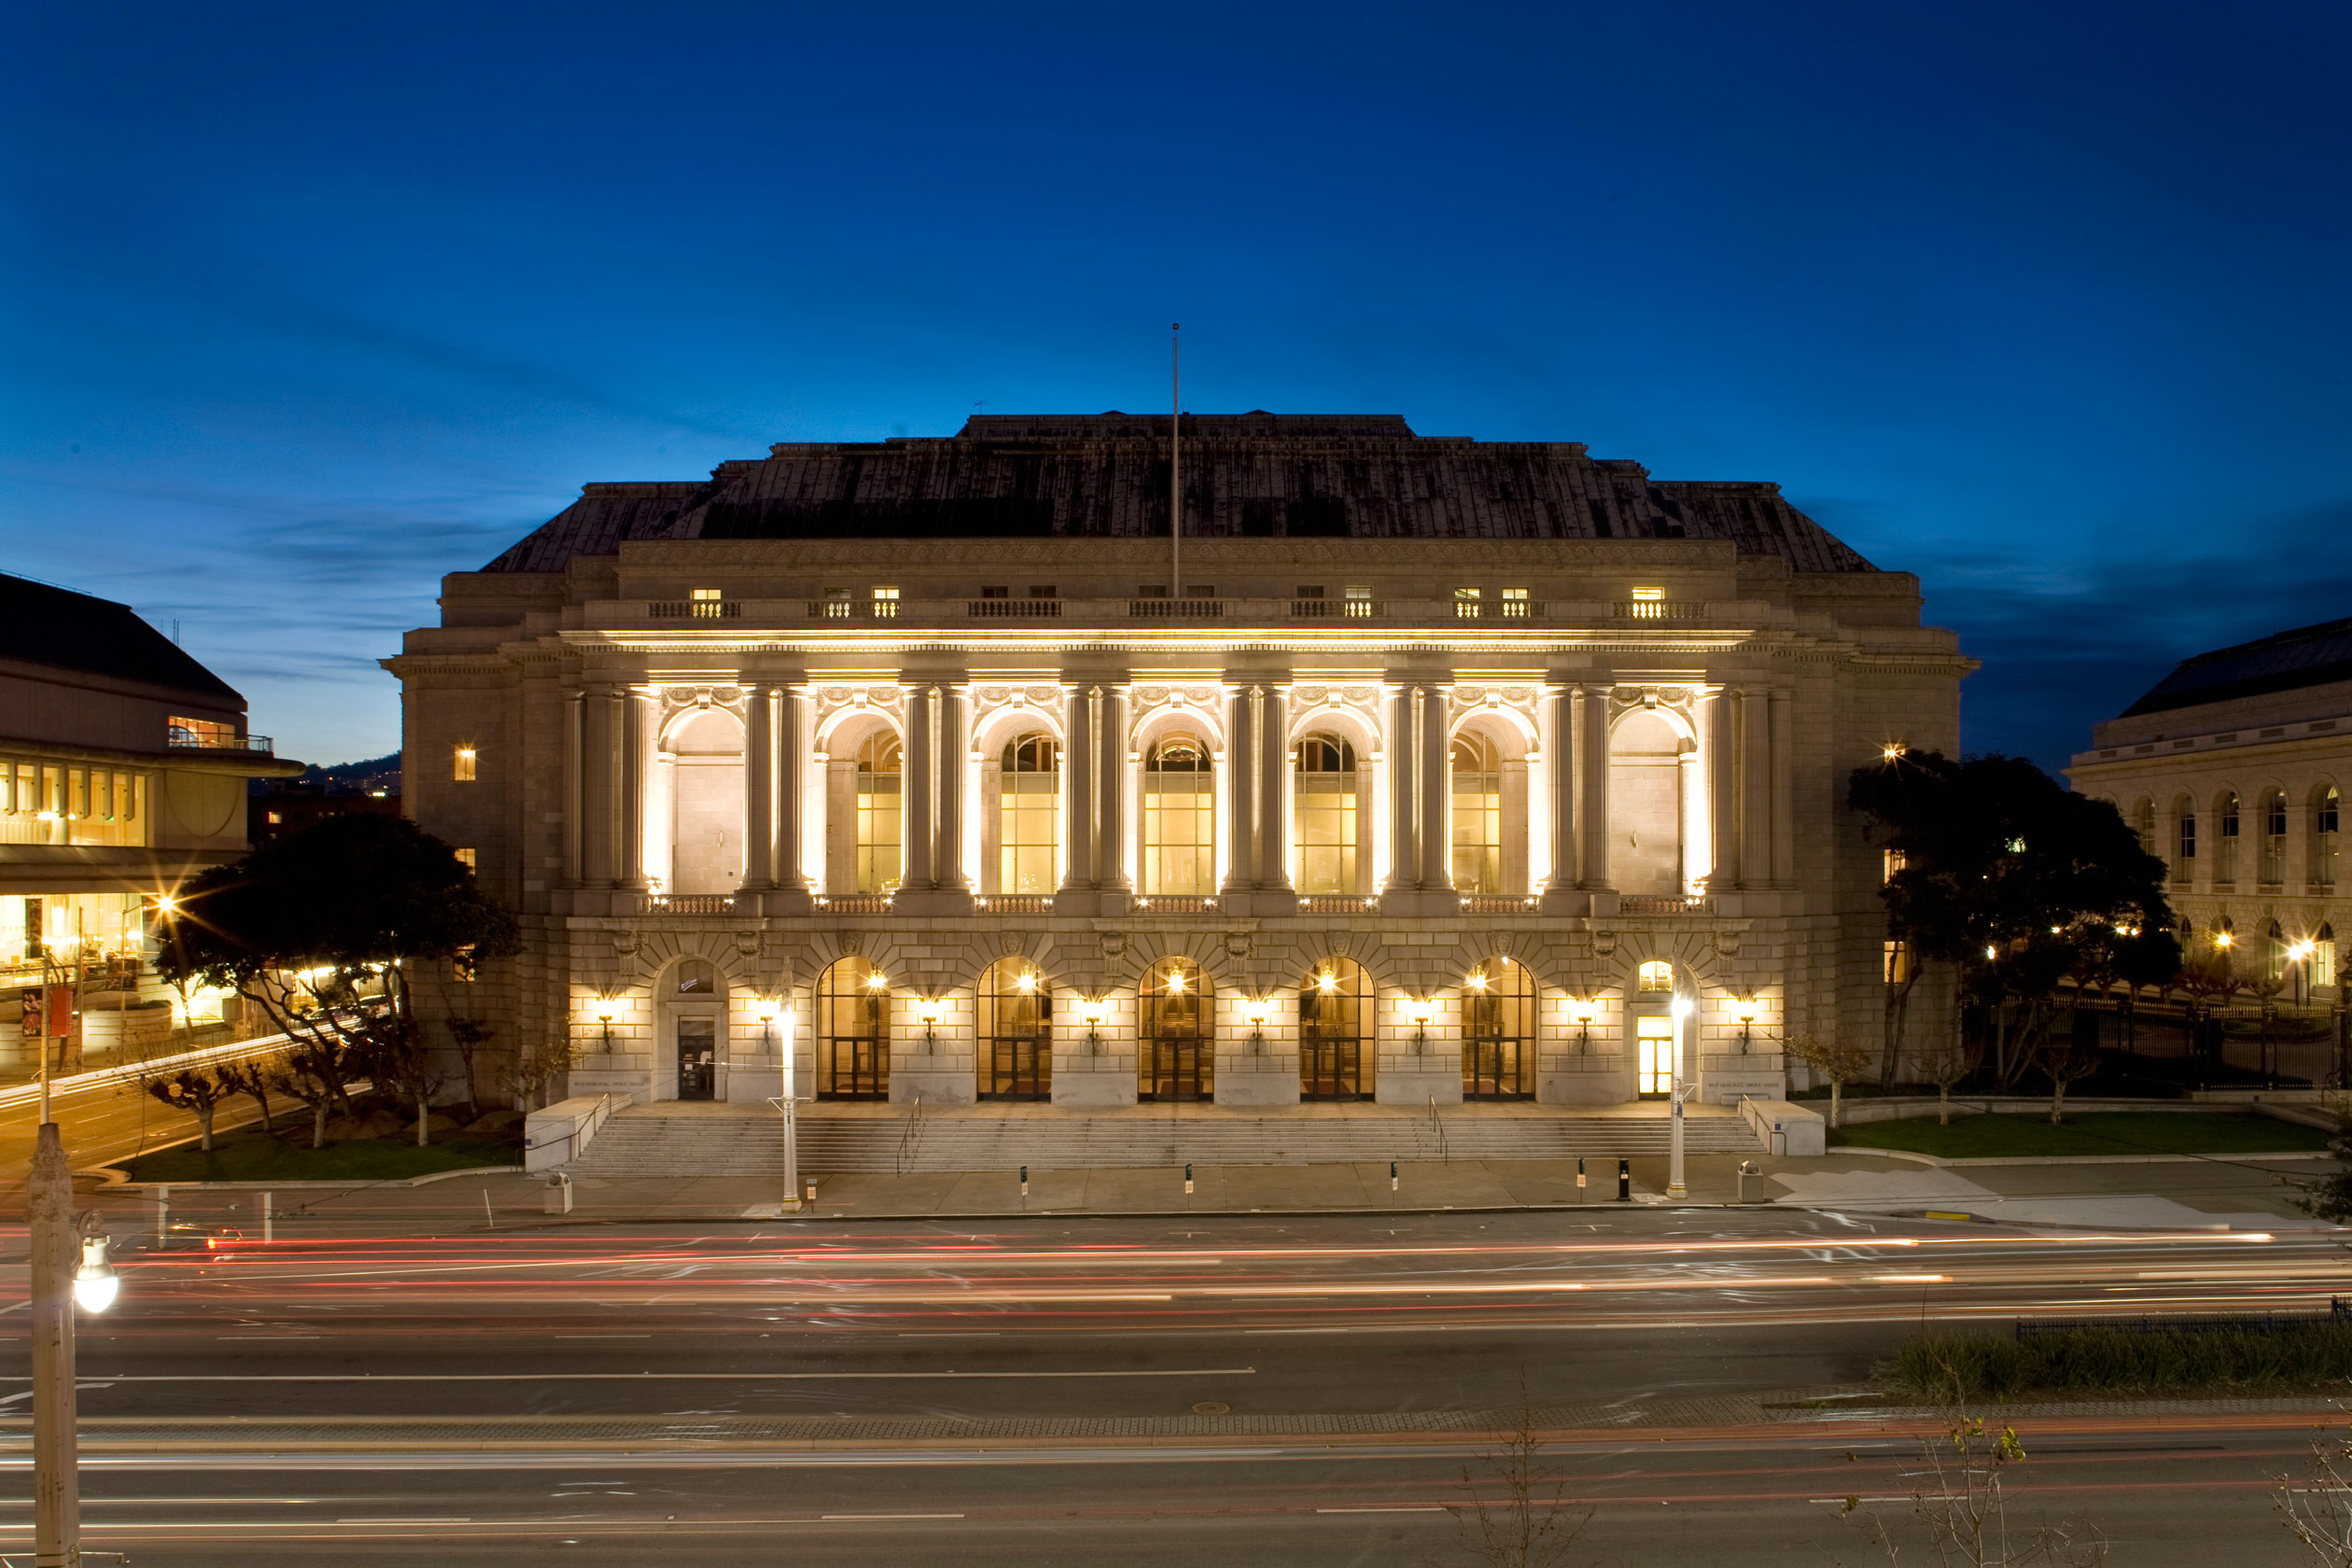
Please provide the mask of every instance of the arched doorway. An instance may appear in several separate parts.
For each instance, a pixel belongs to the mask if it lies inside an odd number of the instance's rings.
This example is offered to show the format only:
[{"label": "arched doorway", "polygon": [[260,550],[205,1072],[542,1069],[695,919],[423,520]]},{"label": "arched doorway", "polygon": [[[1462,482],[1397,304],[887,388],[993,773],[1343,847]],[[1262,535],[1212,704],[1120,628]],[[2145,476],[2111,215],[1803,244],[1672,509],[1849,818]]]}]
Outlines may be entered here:
[{"label": "arched doorway", "polygon": [[990,965],[983,976],[979,993],[979,1099],[1043,1100],[1051,1099],[1051,987],[1031,960],[1008,957]]},{"label": "arched doorway", "polygon": [[1317,966],[1306,978],[1299,994],[1299,1054],[1302,1099],[1347,1100],[1366,1098],[1371,1088],[1367,1066],[1373,1055],[1373,991],[1363,966],[1346,958],[1336,958]]},{"label": "arched doorway", "polygon": [[890,994],[886,976],[864,958],[852,956],[836,960],[819,975],[815,1008],[818,1099],[880,1100],[889,1099]]},{"label": "arched doorway", "polygon": [[1213,1091],[1213,986],[1199,965],[1178,956],[1155,962],[1139,987],[1139,1098],[1150,1100],[1198,1100],[1211,1098]]},{"label": "arched doorway", "polygon": [[660,992],[665,1032],[671,1046],[676,1069],[675,1098],[680,1100],[713,1100],[716,1097],[721,1026],[726,1012],[724,997],[715,965],[706,959],[688,958],[680,959],[670,972]]},{"label": "arched doorway", "polygon": [[1466,976],[1463,987],[1463,1090],[1465,1099],[1507,1099],[1527,1098],[1533,1093],[1537,1043],[1533,981],[1524,966],[1506,957],[1500,957]]}]

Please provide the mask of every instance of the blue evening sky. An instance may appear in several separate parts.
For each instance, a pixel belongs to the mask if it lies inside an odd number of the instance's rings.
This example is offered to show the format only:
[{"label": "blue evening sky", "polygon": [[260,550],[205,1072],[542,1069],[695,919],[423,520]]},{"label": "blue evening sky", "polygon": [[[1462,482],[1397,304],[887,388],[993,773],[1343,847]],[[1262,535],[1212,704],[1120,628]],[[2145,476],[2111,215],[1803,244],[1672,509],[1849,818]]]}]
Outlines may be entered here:
[{"label": "blue evening sky", "polygon": [[1841,4],[1050,6],[107,6],[27,2],[0,29],[15,68],[0,109],[0,567],[129,601],[244,691],[284,755],[339,762],[398,745],[396,685],[372,664],[433,613],[439,574],[478,566],[596,479],[692,477],[777,441],[951,432],[967,413],[1158,407],[1169,320],[1185,323],[1190,409],[1402,413],[1421,433],[1582,441],[1674,478],[1769,479],[1876,562],[1923,576],[1929,612],[1987,665],[1966,687],[1967,744],[2056,763],[2182,653],[2348,612],[2352,401],[2352,10],[2340,4]]}]

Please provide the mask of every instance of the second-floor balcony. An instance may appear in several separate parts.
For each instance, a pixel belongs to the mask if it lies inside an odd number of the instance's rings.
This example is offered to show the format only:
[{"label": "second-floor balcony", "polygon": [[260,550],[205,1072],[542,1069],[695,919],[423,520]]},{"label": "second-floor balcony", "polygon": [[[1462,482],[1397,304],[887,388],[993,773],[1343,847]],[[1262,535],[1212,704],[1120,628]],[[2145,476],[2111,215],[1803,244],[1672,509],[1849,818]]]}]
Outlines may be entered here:
[{"label": "second-floor balcony", "polygon": [[1294,624],[1326,634],[1339,629],[1423,627],[1454,633],[1596,626],[1628,627],[1629,623],[1748,627],[1769,619],[1767,606],[1750,601],[1466,598],[1454,596],[1312,597],[1193,594],[1180,596],[1145,594],[1113,597],[1011,596],[957,597],[843,596],[707,600],[660,599],[608,601],[589,607],[589,624],[603,629],[654,623],[724,622],[731,636],[753,627],[791,629],[879,625],[932,630],[968,625],[1051,623],[1057,634],[1068,627],[1146,629],[1178,623],[1262,629]]}]

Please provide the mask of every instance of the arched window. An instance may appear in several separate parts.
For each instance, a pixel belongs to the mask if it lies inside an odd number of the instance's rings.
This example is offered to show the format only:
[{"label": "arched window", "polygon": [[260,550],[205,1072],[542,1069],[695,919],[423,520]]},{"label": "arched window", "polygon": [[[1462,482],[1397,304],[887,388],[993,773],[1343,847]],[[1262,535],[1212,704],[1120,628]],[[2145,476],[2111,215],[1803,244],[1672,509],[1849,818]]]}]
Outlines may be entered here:
[{"label": "arched window", "polygon": [[[741,884],[744,870],[743,794],[744,779],[743,728],[732,713],[715,707],[689,712],[671,731],[662,747],[669,780],[668,865],[662,890],[675,895],[733,893]],[[654,817],[657,855],[660,817]]]},{"label": "arched window", "polygon": [[1295,789],[1295,837],[1297,849],[1297,889],[1304,894],[1341,894],[1357,892],[1358,812],[1355,751],[1345,739],[1321,733],[1303,739],[1296,749]]},{"label": "arched window", "polygon": [[984,973],[979,996],[980,1057],[978,1092],[983,1099],[1050,1099],[1051,1070],[1051,987],[1031,959],[1015,957],[1000,959]]},{"label": "arched window", "polygon": [[2281,925],[2275,918],[2265,922],[2262,934],[2262,974],[2267,981],[2278,981],[2284,977],[2287,956],[2287,945]]},{"label": "arched window", "polygon": [[1463,1092],[1465,1099],[1524,1099],[1533,1093],[1536,1049],[1534,985],[1525,967],[1505,956],[1466,975],[1463,986]]},{"label": "arched window", "polygon": [[2275,789],[2264,792],[2261,812],[2261,833],[2259,877],[2263,884],[2278,885],[2284,882],[2287,853],[2288,810],[2284,792]]},{"label": "arched window", "polygon": [[2339,795],[2333,785],[2321,786],[2315,800],[2309,873],[2309,882],[2316,887],[2331,888],[2335,884],[2339,839]]},{"label": "arched window", "polygon": [[902,750],[897,737],[886,732],[876,732],[861,744],[856,754],[856,889],[861,893],[894,892],[902,878]]},{"label": "arched window", "polygon": [[1192,735],[1180,733],[1162,737],[1147,753],[1143,773],[1143,893],[1150,895],[1205,895],[1214,891],[1214,819],[1211,765],[1207,748]]},{"label": "arched window", "polygon": [[2155,805],[2152,799],[2143,798],[2135,805],[2132,824],[2139,839],[2143,850],[2153,857],[2162,853],[2158,841]]},{"label": "arched window", "polygon": [[998,890],[1009,894],[1052,893],[1057,886],[1058,773],[1057,746],[1049,735],[1035,733],[1017,737],[1003,748],[1001,758],[999,817],[1000,859]]},{"label": "arched window", "polygon": [[2336,986],[2337,947],[2331,925],[2324,922],[2313,935],[2313,950],[2309,964],[2310,985],[2314,987]]},{"label": "arched window", "polygon": [[1309,1099],[1357,1099],[1369,1092],[1368,1066],[1374,1058],[1374,1001],[1369,977],[1361,965],[1346,958],[1335,958],[1314,967],[1300,985],[1299,1001],[1301,1097]]},{"label": "arched window", "polygon": [[1503,892],[1503,757],[1494,741],[1474,731],[1465,731],[1455,738],[1451,749],[1451,806],[1452,878],[1456,891],[1472,895]]},{"label": "arched window", "polygon": [[1206,973],[1188,959],[1172,957],[1156,961],[1139,987],[1139,1097],[1155,1100],[1198,1100],[1213,1097],[1213,987]]},{"label": "arched window", "polygon": [[1673,986],[1673,973],[1672,961],[1661,959],[1642,960],[1637,969],[1637,983],[1639,990],[1645,992],[1670,992]]},{"label": "arched window", "polygon": [[2216,888],[2233,886],[2237,877],[2237,848],[2240,833],[2239,798],[2234,791],[2224,791],[2217,803],[2216,820],[2216,848],[2214,880]]},{"label": "arched window", "polygon": [[1610,882],[1623,893],[1642,895],[1673,895],[1685,891],[1681,837],[1684,740],[1680,730],[1661,711],[1637,707],[1619,717],[1609,733],[1607,873]]},{"label": "arched window", "polygon": [[2192,801],[2184,796],[2176,801],[2174,811],[2177,827],[2177,854],[2173,869],[2173,877],[2176,882],[2187,883],[2192,879],[2198,852],[2197,819]]},{"label": "arched window", "polygon": [[865,959],[852,956],[840,959],[827,968],[819,978],[814,1020],[819,1099],[887,1099],[889,1092],[890,994],[885,975]]},{"label": "arched window", "polygon": [[713,996],[717,989],[717,974],[714,965],[706,959],[689,958],[679,961],[674,973],[675,993],[680,996]]}]

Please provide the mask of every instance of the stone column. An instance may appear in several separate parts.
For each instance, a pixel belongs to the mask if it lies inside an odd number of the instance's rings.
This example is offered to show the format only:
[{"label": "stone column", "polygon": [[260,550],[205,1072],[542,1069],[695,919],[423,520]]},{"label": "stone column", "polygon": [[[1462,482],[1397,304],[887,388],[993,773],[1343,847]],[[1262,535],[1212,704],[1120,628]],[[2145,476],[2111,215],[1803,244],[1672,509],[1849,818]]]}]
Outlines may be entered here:
[{"label": "stone column", "polygon": [[970,743],[967,732],[968,688],[953,684],[936,688],[937,727],[936,845],[933,861],[935,883],[943,890],[968,892],[973,885],[965,865],[962,805]]},{"label": "stone column", "polygon": [[1704,835],[1706,813],[1702,791],[1704,777],[1701,752],[1695,748],[1679,753],[1676,784],[1678,844],[1677,893],[1689,894],[1708,865],[1705,847],[1701,841]]},{"label": "stone column", "polygon": [[1220,835],[1227,848],[1226,871],[1220,890],[1224,895],[1245,895],[1256,884],[1258,854],[1255,833],[1257,771],[1255,762],[1253,693],[1261,688],[1233,683],[1225,687],[1224,718],[1225,735]]},{"label": "stone column", "polygon": [[1289,749],[1287,716],[1288,690],[1284,686],[1268,685],[1254,698],[1253,746],[1260,762],[1256,797],[1259,889],[1282,896],[1284,912],[1291,912],[1295,896],[1290,871]]},{"label": "stone column", "polygon": [[618,688],[601,684],[584,694],[581,754],[581,880],[584,887],[612,889],[618,876],[616,818],[619,806],[621,762],[621,695]]},{"label": "stone column", "polygon": [[643,891],[647,887],[644,849],[648,777],[651,767],[653,718],[649,691],[631,686],[621,689],[619,719],[621,728],[618,828],[621,844],[619,878],[623,888]]},{"label": "stone column", "polygon": [[1739,874],[1742,888],[1761,890],[1771,884],[1771,774],[1768,705],[1763,692],[1749,686],[1739,693],[1740,735],[1741,818]]},{"label": "stone column", "polygon": [[1737,719],[1734,694],[1727,688],[1711,689],[1705,698],[1702,732],[1706,738],[1711,847],[1707,861],[1710,891],[1729,891],[1737,885],[1739,850]]},{"label": "stone column", "polygon": [[584,693],[578,687],[567,687],[564,692],[563,777],[562,782],[564,812],[563,836],[564,881],[569,885],[579,885],[585,876],[582,861],[586,816],[586,780],[583,750],[585,736]]},{"label": "stone column", "polygon": [[1128,691],[1125,685],[1101,688],[1098,741],[1099,777],[1097,885],[1107,893],[1125,893],[1132,888],[1127,866],[1126,806],[1128,779]]},{"label": "stone column", "polygon": [[804,868],[805,807],[802,791],[806,759],[804,753],[805,728],[802,721],[802,692],[798,683],[785,683],[776,689],[772,730],[777,760],[775,770],[774,884],[780,890],[805,893],[809,886]]},{"label": "stone column", "polygon": [[1589,684],[1580,688],[1581,726],[1583,745],[1583,873],[1580,885],[1589,891],[1614,891],[1609,864],[1609,760],[1611,684]]},{"label": "stone column", "polygon": [[1574,687],[1566,683],[1553,683],[1546,688],[1544,713],[1548,732],[1545,739],[1545,780],[1550,816],[1549,833],[1550,872],[1543,891],[1548,894],[1565,893],[1576,888],[1575,755]]},{"label": "stone column", "polygon": [[[824,860],[820,874],[820,885],[828,895],[849,895],[858,891],[856,818],[857,784],[855,757],[828,753],[825,763],[825,795]],[[905,781],[902,758],[902,791]]]},{"label": "stone column", "polygon": [[1096,762],[1092,722],[1095,699],[1089,688],[1065,683],[1064,687],[1065,742],[1061,757],[1063,833],[1061,891],[1074,895],[1093,887]]},{"label": "stone column", "polygon": [[1418,724],[1419,688],[1403,684],[1390,689],[1388,733],[1385,738],[1391,824],[1390,866],[1386,890],[1407,891],[1417,886],[1420,864],[1417,794],[1418,777],[1415,735]]},{"label": "stone column", "polygon": [[774,885],[776,806],[775,688],[764,680],[746,685],[746,748],[744,776],[743,835],[745,869],[741,891],[757,895]]},{"label": "stone column", "polygon": [[934,708],[936,690],[926,683],[905,688],[906,729],[902,775],[904,819],[902,833],[903,889],[911,891],[928,890],[934,885],[935,875],[932,852],[935,826],[933,793],[936,772]]},{"label": "stone column", "polygon": [[1421,688],[1420,737],[1421,861],[1420,883],[1424,891],[1442,891],[1451,889],[1449,822],[1450,750],[1448,731],[1450,687],[1432,683]]},{"label": "stone column", "polygon": [[1797,873],[1794,855],[1794,780],[1795,762],[1793,690],[1776,685],[1770,694],[1770,721],[1771,754],[1771,855],[1773,882],[1784,888],[1796,886]]}]

